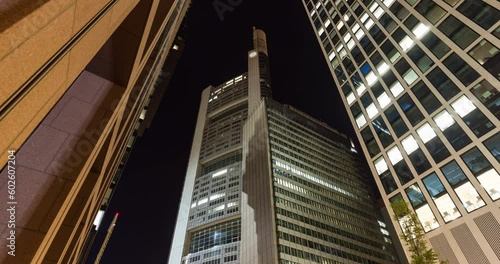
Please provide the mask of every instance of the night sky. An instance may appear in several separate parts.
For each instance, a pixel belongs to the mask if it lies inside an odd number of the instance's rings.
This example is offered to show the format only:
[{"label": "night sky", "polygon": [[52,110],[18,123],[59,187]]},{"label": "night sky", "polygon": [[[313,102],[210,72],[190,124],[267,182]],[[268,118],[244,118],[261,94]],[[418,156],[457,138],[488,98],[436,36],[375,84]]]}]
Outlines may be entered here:
[{"label": "night sky", "polygon": [[[168,257],[190,151],[202,90],[210,85],[216,86],[247,71],[247,52],[252,49],[252,25],[266,32],[270,60],[273,97],[281,103],[290,104],[354,138],[354,133],[331,75],[304,9],[301,0],[244,0],[231,11],[224,12],[222,22],[213,5],[214,1],[194,0],[187,15],[186,47],[151,127],[146,131],[145,135],[137,140],[120,182],[103,221],[93,249],[94,256],[101,243],[115,212],[120,212],[120,216],[101,263],[106,264],[137,263],[167,264]],[[88,263],[93,263],[94,257],[90,256]],[[214,0],[225,4],[227,0]]]}]

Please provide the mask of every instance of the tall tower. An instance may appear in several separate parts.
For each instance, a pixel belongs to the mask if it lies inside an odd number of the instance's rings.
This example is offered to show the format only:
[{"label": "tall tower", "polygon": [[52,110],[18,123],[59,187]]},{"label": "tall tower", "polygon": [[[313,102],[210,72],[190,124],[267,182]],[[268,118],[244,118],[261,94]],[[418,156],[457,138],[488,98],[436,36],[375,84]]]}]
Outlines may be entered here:
[{"label": "tall tower", "polygon": [[500,6],[498,1],[450,0],[383,0],[335,0],[317,1],[303,0],[305,9],[348,113],[385,203],[388,207],[394,200],[403,199],[410,205],[419,217],[430,243],[443,259],[447,259],[452,263],[500,263],[500,174],[499,96],[500,56]]},{"label": "tall tower", "polygon": [[351,150],[350,140],[344,135],[296,109],[276,102],[271,98],[267,46],[264,32],[254,29],[254,48],[248,54],[248,72],[238,76],[218,86],[206,88],[203,92],[186,178],[169,259],[169,264],[234,263],[266,264],[271,263],[307,263],[311,262],[329,263],[353,261],[367,263],[397,263],[383,222],[378,219],[367,181],[367,171],[360,164],[360,157]]}]

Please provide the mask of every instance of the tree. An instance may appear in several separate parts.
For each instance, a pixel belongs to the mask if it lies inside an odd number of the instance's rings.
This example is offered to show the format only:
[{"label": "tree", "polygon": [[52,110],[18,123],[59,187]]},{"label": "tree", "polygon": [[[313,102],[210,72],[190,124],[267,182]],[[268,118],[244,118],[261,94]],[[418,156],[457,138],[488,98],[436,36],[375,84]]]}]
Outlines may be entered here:
[{"label": "tree", "polygon": [[410,210],[407,203],[403,199],[390,203],[394,213],[394,218],[400,223],[402,230],[401,239],[403,239],[408,246],[411,253],[411,264],[438,264],[436,263],[445,264],[449,261],[440,261],[438,258],[438,254],[432,248],[428,248],[425,238],[425,233],[416,213]]}]

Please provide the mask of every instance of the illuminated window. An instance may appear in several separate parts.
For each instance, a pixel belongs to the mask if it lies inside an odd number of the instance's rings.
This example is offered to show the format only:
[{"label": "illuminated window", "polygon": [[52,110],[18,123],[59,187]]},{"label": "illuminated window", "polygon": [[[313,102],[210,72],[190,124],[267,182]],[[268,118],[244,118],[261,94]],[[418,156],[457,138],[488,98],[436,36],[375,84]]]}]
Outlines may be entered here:
[{"label": "illuminated window", "polygon": [[361,116],[356,117],[356,122],[358,126],[358,128],[360,128],[366,124],[366,120],[363,114],[359,115]]},{"label": "illuminated window", "polygon": [[366,80],[369,86],[370,84],[370,86],[373,85],[377,80],[377,79],[376,75],[372,72],[371,72],[367,74],[366,79]]},{"label": "illuminated window", "polygon": [[396,0],[385,0],[383,1],[384,5],[386,5],[387,7],[391,7],[391,6],[394,2]]},{"label": "illuminated window", "polygon": [[360,96],[366,89],[365,85],[361,83],[356,89],[357,94]]},{"label": "illuminated window", "polygon": [[401,94],[404,90],[404,89],[400,82],[396,81],[390,88],[390,90],[394,97],[396,97]]},{"label": "illuminated window", "polygon": [[374,24],[374,22],[371,18],[367,20],[364,24],[367,30],[369,30]]},{"label": "illuminated window", "polygon": [[451,104],[454,109],[460,117],[464,117],[476,108],[472,102],[464,95],[461,96],[461,97]]},{"label": "illuminated window", "polygon": [[429,27],[421,23],[420,23],[414,28],[413,28],[412,32],[414,33],[417,38],[418,39],[422,38],[429,30]]},{"label": "illuminated window", "polygon": [[412,153],[419,148],[419,147],[416,141],[412,135],[409,135],[409,136],[402,140],[401,143],[403,146],[403,147],[408,155]]},{"label": "illuminated window", "polygon": [[380,63],[377,67],[377,69],[380,75],[383,75],[389,68],[388,64],[384,62]]},{"label": "illuminated window", "polygon": [[322,26],[318,32],[318,33],[320,36],[324,33],[324,29]]},{"label": "illuminated window", "polygon": [[484,202],[470,182],[466,182],[466,183],[456,188],[455,189],[455,193],[456,192],[463,205],[467,211],[467,212],[471,212],[485,205],[485,202]]},{"label": "illuminated window", "polygon": [[424,178],[422,181],[436,205],[439,211],[445,222],[449,222],[461,216],[461,215],[456,206],[449,195],[436,174],[432,172],[432,174]]},{"label": "illuminated window", "polygon": [[349,50],[353,50],[351,49],[355,46],[355,42],[352,38],[347,44]]},{"label": "illuminated window", "polygon": [[365,34],[363,30],[361,29],[359,29],[356,33],[355,35],[358,40],[362,38]]},{"label": "illuminated window", "polygon": [[392,147],[387,153],[388,155],[392,165],[394,165],[396,164],[403,159],[402,155],[397,146]]},{"label": "illuminated window", "polygon": [[486,191],[490,196],[493,201],[498,200],[500,197],[500,176],[496,170],[495,169],[491,169],[483,173],[476,177]]},{"label": "illuminated window", "polygon": [[346,98],[349,105],[350,105],[356,100],[354,95],[351,91],[347,96]]},{"label": "illuminated window", "polygon": [[198,205],[200,205],[204,204],[208,202],[208,198],[205,198],[201,200],[198,202]]},{"label": "illuminated window", "polygon": [[384,12],[383,8],[379,7],[378,7],[376,11],[373,13],[374,15],[377,19],[381,17],[382,16]]},{"label": "illuminated window", "polygon": [[328,19],[325,23],[325,28],[327,28],[331,23],[330,19]]},{"label": "illuminated window", "polygon": [[378,111],[376,107],[372,102],[366,109],[368,116],[370,119],[377,115],[378,113]]},{"label": "illuminated window", "polygon": [[340,30],[344,25],[345,24],[341,21],[340,21],[337,26],[337,29]]},{"label": "illuminated window", "polygon": [[424,144],[426,143],[435,137],[436,137],[436,134],[431,126],[427,123],[426,123],[416,130],[418,131],[417,132]]},{"label": "illuminated window", "polygon": [[428,204],[425,205],[415,210],[416,213],[419,219],[423,226],[425,232],[428,232],[439,227],[439,223],[437,221]]},{"label": "illuminated window", "polygon": [[352,32],[357,32],[358,29],[360,29],[360,25],[357,23],[356,22],[352,28]]},{"label": "illuminated window", "polygon": [[332,51],[329,56],[329,60],[332,61],[335,57],[336,56],[334,51]]},{"label": "illuminated window", "polygon": [[388,170],[388,166],[384,158],[382,157],[381,157],[375,161],[375,167],[377,171],[378,174],[380,175],[384,172]]},{"label": "illuminated window", "polygon": [[399,43],[399,44],[403,50],[403,51],[407,51],[410,47],[411,48],[414,43],[412,39],[408,36],[405,36]]},{"label": "illuminated window", "polygon": [[363,24],[368,18],[370,16],[366,13],[363,13],[363,14],[360,19],[360,20]]},{"label": "illuminated window", "polygon": [[455,123],[455,122],[452,116],[445,110],[444,110],[434,117],[434,120],[442,132]]},{"label": "illuminated window", "polygon": [[381,108],[383,109],[384,108],[391,103],[391,100],[386,93],[387,92],[383,92],[377,99],[379,103]]}]

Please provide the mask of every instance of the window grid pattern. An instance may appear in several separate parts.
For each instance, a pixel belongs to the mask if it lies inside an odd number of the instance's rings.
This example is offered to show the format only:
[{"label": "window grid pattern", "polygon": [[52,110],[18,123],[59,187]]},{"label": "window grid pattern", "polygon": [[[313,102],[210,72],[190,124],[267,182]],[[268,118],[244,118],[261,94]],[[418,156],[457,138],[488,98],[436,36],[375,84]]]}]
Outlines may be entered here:
[{"label": "window grid pattern", "polygon": [[[366,183],[361,177],[368,172],[359,169],[350,146],[336,144],[317,135],[305,127],[289,119],[279,111],[271,108],[268,112],[273,173],[275,190],[275,204],[278,217],[295,212],[303,233],[299,236],[292,236],[292,232],[281,228],[279,223],[284,223],[284,220],[277,219],[278,226],[282,231],[278,231],[279,243],[281,247],[286,246],[292,251],[281,252],[282,260],[286,259],[286,254],[305,259],[314,258],[315,253],[319,255],[326,253],[333,254],[329,258],[322,257],[322,261],[333,263],[342,260],[351,260],[384,263],[392,263],[394,259],[389,249],[391,246],[385,241],[379,225],[376,221],[375,212],[370,210],[372,206],[368,201],[370,194]],[[329,232],[317,232],[312,230],[325,225],[331,226]],[[316,223],[315,227],[304,227],[312,223]],[[299,214],[307,217],[300,218]],[[358,240],[350,242],[354,238]]]},{"label": "window grid pattern", "polygon": [[195,182],[194,191],[189,215],[187,228],[188,230],[226,217],[239,214],[240,203],[241,181],[241,161],[222,168],[217,171],[198,177]]},{"label": "window grid pattern", "polygon": [[[494,188],[500,179],[498,126],[500,117],[500,51],[500,12],[489,1],[455,0],[434,1],[430,0],[413,0],[311,1],[303,0],[312,24],[345,104],[360,139],[367,147],[366,157],[373,162],[387,195],[396,197],[412,186],[425,186],[422,179],[434,171],[437,179],[441,182],[445,191],[435,195],[430,188],[420,188],[420,192],[430,199],[413,209],[418,209],[432,201],[436,206],[424,210],[436,216],[437,224],[450,222],[500,198],[499,188]],[[456,186],[449,183],[443,171],[436,169],[456,160],[466,179]],[[410,180],[400,178],[401,171],[412,176]],[[414,145],[405,141],[410,135],[415,139]],[[328,11],[326,15],[320,16],[322,8]]]},{"label": "window grid pattern", "polygon": [[211,113],[230,103],[234,102],[240,99],[247,97],[248,93],[248,84],[247,73],[239,76],[226,82],[226,83],[220,85],[212,88],[209,98],[209,101],[207,109],[207,113]]}]

